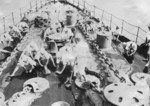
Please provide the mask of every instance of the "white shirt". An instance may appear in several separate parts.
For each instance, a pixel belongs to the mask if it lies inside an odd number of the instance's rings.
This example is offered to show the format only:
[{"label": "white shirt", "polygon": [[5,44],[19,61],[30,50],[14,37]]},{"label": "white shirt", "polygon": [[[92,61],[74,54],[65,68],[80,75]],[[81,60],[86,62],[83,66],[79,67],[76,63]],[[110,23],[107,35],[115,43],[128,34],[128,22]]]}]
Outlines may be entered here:
[{"label": "white shirt", "polygon": [[131,41],[123,43],[126,47],[125,48],[126,50],[130,50],[130,48],[133,48],[135,53],[137,49],[137,44],[135,42]]},{"label": "white shirt", "polygon": [[65,27],[63,30],[62,35],[63,40],[64,39],[68,39],[67,40],[71,37],[73,37],[73,33],[72,33],[71,29]]},{"label": "white shirt", "polygon": [[17,26],[21,33],[22,32],[26,32],[29,27],[27,23],[25,22],[20,22],[20,24],[19,22]]},{"label": "white shirt", "polygon": [[6,46],[8,43],[9,42],[13,41],[12,37],[10,36],[8,32],[5,33],[0,36],[0,41]]},{"label": "white shirt", "polygon": [[56,34],[57,31],[56,30],[57,28],[61,28],[61,26],[60,22],[57,21],[53,23],[54,22],[52,22],[51,26]]},{"label": "white shirt", "polygon": [[31,42],[25,49],[23,53],[27,55],[27,54],[31,56],[33,58],[32,50],[33,51],[34,51],[38,52],[39,50],[39,49],[36,43],[35,42]]},{"label": "white shirt", "polygon": [[44,33],[44,42],[46,38],[47,37],[51,35],[54,34],[53,28],[52,30],[50,27],[46,29]]},{"label": "white shirt", "polygon": [[47,59],[47,63],[46,66],[48,63],[50,58],[54,66],[56,66],[53,59],[52,55],[47,52],[44,48],[41,48],[39,52],[36,54],[35,59],[37,59],[39,61],[40,65],[42,65],[40,61],[40,57],[43,57]]},{"label": "white shirt", "polygon": [[19,58],[18,64],[22,66],[30,64],[33,66],[37,65],[36,64],[36,62],[28,56],[27,56],[23,54],[22,56],[21,54],[20,60]]},{"label": "white shirt", "polygon": [[73,65],[76,57],[73,52],[73,50],[71,46],[67,45],[63,47],[62,47],[56,55],[57,57],[57,62],[58,64],[61,60],[63,63],[64,64],[69,64]]},{"label": "white shirt", "polygon": [[[15,33],[11,36],[16,37],[17,35],[17,37],[21,36],[19,37],[22,38],[22,36],[19,29],[17,28],[19,27],[13,26],[12,25],[10,29],[9,27],[9,34],[11,31]],[[14,36],[14,34],[15,34],[15,35]]]}]

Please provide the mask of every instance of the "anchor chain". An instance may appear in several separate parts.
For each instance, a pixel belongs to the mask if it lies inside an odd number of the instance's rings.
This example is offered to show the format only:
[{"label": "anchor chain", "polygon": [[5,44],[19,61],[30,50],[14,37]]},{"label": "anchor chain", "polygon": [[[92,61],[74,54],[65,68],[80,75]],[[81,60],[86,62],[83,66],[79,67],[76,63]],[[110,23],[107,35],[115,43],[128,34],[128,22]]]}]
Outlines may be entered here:
[{"label": "anchor chain", "polygon": [[101,50],[99,46],[96,42],[94,39],[94,41],[90,39],[90,38],[86,31],[84,30],[83,25],[81,25],[80,21],[77,26],[77,28],[81,31],[84,36],[84,37],[89,45],[92,47],[93,47],[93,48],[96,52],[99,57],[106,63],[111,71],[113,71],[114,75],[119,79],[121,83],[126,83],[126,79],[124,77],[120,76],[119,71],[115,68],[110,59],[110,58],[107,57]]}]

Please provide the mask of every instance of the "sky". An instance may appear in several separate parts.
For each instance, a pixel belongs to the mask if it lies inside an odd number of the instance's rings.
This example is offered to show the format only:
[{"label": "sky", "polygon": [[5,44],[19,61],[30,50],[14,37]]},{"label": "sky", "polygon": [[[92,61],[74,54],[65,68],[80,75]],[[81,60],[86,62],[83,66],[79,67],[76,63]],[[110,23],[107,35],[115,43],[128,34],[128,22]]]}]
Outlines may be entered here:
[{"label": "sky", "polygon": [[[143,29],[142,31],[140,28],[139,32],[138,36],[139,36],[138,40],[138,44],[140,44],[145,41],[146,34],[143,30],[146,30],[144,31],[148,32],[148,28],[147,27],[150,23],[150,9],[149,4],[150,6],[150,0],[84,0],[90,4],[94,4],[98,7],[110,13],[111,13],[121,19],[123,19],[129,23],[133,25],[138,26]],[[130,32],[136,35],[129,34],[128,32],[124,31],[123,32],[124,35],[128,38],[134,41],[136,41],[136,36],[138,29],[137,27],[132,27],[128,24],[124,23],[124,29],[125,29]],[[109,18],[110,20],[110,15],[105,14],[104,16]],[[111,20],[114,22],[116,22],[116,20],[114,19]],[[122,24],[120,20],[120,23],[119,21],[120,26],[120,28]],[[110,25],[110,21],[108,24]],[[104,24],[106,22],[105,20]],[[117,24],[118,26],[118,23]]]},{"label": "sky", "polygon": [[128,22],[137,26],[140,26],[146,30],[147,30],[147,25],[150,24],[150,7],[149,9],[150,0],[85,0],[91,4],[93,3],[94,4],[100,8],[105,10],[122,19],[126,20]]},{"label": "sky", "polygon": [[[7,31],[8,25],[12,24],[13,20],[12,22],[12,12],[14,12],[13,14],[15,18],[15,20],[14,18],[15,22],[18,22],[19,21],[21,17],[20,16],[20,8],[22,8],[22,12],[29,9],[30,5],[30,1],[32,1],[32,2],[36,0],[0,0],[1,1],[0,6],[0,33],[3,33],[4,30],[3,25],[3,17],[5,17],[5,21],[6,25],[5,26]],[[32,4],[33,6],[33,3]],[[35,3],[34,4],[35,6]]]},{"label": "sky", "polygon": [[26,6],[28,4],[29,0],[1,0],[0,9],[0,18],[1,18],[10,14],[11,14],[11,12],[18,10],[19,10],[19,8]]},{"label": "sky", "polygon": [[[150,7],[149,9],[150,0],[84,0],[90,4],[94,4],[98,7],[107,11],[118,17],[127,21],[132,24],[137,25],[135,26],[140,26],[144,29],[147,30],[147,26],[150,22]],[[29,7],[29,2],[34,0],[1,0],[0,9],[0,19],[5,16],[9,15],[13,11],[19,10],[19,8],[24,7],[28,4]],[[83,0],[79,0],[80,2]]]}]

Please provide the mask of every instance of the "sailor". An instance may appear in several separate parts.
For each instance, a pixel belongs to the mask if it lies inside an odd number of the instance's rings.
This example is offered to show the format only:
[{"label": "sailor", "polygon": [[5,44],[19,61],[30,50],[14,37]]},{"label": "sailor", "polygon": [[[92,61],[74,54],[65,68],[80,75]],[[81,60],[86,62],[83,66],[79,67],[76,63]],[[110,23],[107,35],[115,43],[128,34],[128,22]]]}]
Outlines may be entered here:
[{"label": "sailor", "polygon": [[148,48],[147,55],[148,53],[147,58],[147,64],[146,62],[145,67],[143,71],[144,73],[148,73],[148,68],[150,61],[150,23],[148,26],[149,31],[146,36],[145,45],[149,47]]},{"label": "sailor", "polygon": [[51,24],[53,25],[51,27],[54,29],[55,33],[60,33],[61,31],[61,27],[62,29],[61,23],[58,21],[55,22]]},{"label": "sailor", "polygon": [[15,26],[10,25],[9,28],[9,33],[14,41],[13,40],[13,45],[16,46],[16,45],[23,37],[20,32],[18,28]]},{"label": "sailor", "polygon": [[9,33],[7,32],[5,33],[0,36],[0,40],[3,45],[6,46],[10,46],[12,41],[13,41],[13,40]]},{"label": "sailor", "polygon": [[[16,72],[20,70],[17,70],[20,68],[18,67],[23,67],[27,73],[31,72],[34,67],[35,65],[36,67],[36,62],[28,56],[27,56],[23,54],[22,54],[18,62],[17,66],[13,72],[10,76],[11,77],[12,77],[16,76]],[[29,67],[30,64],[31,67]]]},{"label": "sailor", "polygon": [[22,36],[19,29],[17,29],[19,28],[13,25],[10,25],[9,28],[9,32],[15,32],[15,35],[13,34],[14,35],[10,34],[11,35],[14,37],[16,37],[16,36],[21,38],[22,40]]},{"label": "sailor", "polygon": [[53,28],[51,27],[49,27],[45,30],[44,34],[44,38],[43,38],[45,43],[46,42],[50,39],[48,39],[50,35],[54,34],[55,33]]},{"label": "sailor", "polygon": [[[123,44],[124,52],[123,55],[128,58],[128,59],[127,59],[129,63],[132,63],[133,62],[134,56],[137,50],[137,44],[135,42],[132,41],[129,41],[129,42],[124,42],[124,43],[122,43]],[[129,59],[129,60],[128,60]]]},{"label": "sailor", "polygon": [[[68,45],[67,43],[64,47],[60,48],[59,52],[56,54],[57,60],[57,64],[61,62],[63,62],[64,66],[64,69],[66,65],[74,65],[75,55],[73,52],[73,48],[71,44],[70,45],[70,41]],[[59,71],[58,73],[60,73]],[[63,71],[63,70],[62,69],[62,71]]]},{"label": "sailor", "polygon": [[63,37],[61,38],[68,40],[66,41],[70,41],[74,35],[72,31],[70,31],[72,30],[66,27],[63,29],[63,36],[62,34]]},{"label": "sailor", "polygon": [[105,23],[104,25],[103,21],[100,21],[98,24],[98,31],[104,31],[105,29]]},{"label": "sailor", "polygon": [[21,34],[22,32],[23,37],[28,31],[29,27],[27,23],[25,22],[20,22],[20,24],[19,22],[17,26],[20,32]]},{"label": "sailor", "polygon": [[119,28],[120,29],[117,25],[114,31],[112,31],[113,39],[113,40],[118,41],[119,41],[120,32]]},{"label": "sailor", "polygon": [[[37,54],[36,53],[35,60],[37,60],[40,66],[44,67],[46,74],[50,74],[52,70],[48,69],[48,65],[50,60],[51,60],[53,66],[56,67],[55,63],[51,54],[50,54],[43,48],[41,48]],[[41,63],[45,63],[46,64],[43,64]],[[46,60],[46,63],[45,62]]]},{"label": "sailor", "polygon": [[30,43],[25,49],[23,53],[24,54],[30,56],[33,60],[35,56],[39,50],[39,48],[35,42],[30,42]]},{"label": "sailor", "polygon": [[60,49],[58,53],[56,55],[57,59],[56,63],[57,61],[57,64],[58,70],[61,63],[63,66],[61,69],[56,71],[57,74],[60,74],[58,75],[66,78],[65,82],[64,82],[66,87],[70,87],[72,77],[73,73],[73,69],[75,64],[76,58],[75,54],[73,53],[73,49],[71,44],[68,44],[66,45]]}]

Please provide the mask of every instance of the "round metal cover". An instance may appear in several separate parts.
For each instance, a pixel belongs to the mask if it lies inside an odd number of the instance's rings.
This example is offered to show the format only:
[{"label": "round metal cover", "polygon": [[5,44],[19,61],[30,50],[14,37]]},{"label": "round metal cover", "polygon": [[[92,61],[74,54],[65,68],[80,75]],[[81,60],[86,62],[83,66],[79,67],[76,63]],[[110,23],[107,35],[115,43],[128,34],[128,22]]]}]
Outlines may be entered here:
[{"label": "round metal cover", "polygon": [[137,72],[137,73],[132,74],[131,79],[133,81],[137,84],[140,85],[138,84],[142,85],[140,84],[146,84],[150,86],[149,80],[147,79],[150,79],[150,75],[149,74]]},{"label": "round metal cover", "polygon": [[63,101],[58,101],[54,103],[50,106],[70,106],[67,102]]},{"label": "round metal cover", "polygon": [[123,83],[113,83],[115,84],[111,84],[104,89],[104,95],[107,100],[113,104],[117,105],[118,106],[148,106],[149,98],[149,87],[147,88],[146,86],[146,88],[142,86],[136,86]]},{"label": "round metal cover", "polygon": [[43,92],[47,89],[50,88],[49,81],[47,79],[39,77],[35,77],[37,78],[32,78],[28,80],[24,83],[23,87],[25,87],[29,85],[32,85],[34,92]]}]

